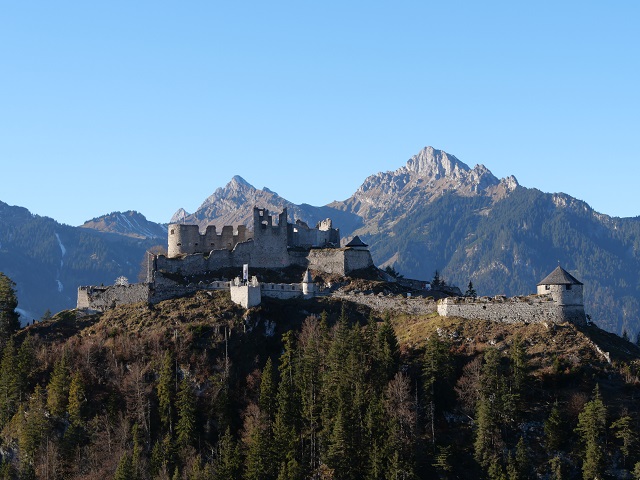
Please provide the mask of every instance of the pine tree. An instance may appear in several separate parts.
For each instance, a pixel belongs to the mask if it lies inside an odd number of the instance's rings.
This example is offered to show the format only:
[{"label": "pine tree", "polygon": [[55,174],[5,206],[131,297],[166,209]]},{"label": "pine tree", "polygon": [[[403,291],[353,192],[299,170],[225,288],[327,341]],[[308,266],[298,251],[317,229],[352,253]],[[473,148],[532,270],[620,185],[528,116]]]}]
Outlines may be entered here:
[{"label": "pine tree", "polygon": [[374,350],[376,358],[376,363],[379,365],[373,373],[376,386],[380,386],[380,392],[394,376],[398,369],[400,358],[400,350],[398,341],[394,330],[388,315],[385,315],[384,321],[378,330],[377,341],[377,345]]},{"label": "pine tree", "polygon": [[71,425],[77,428],[84,428],[84,404],[86,401],[84,383],[80,374],[77,370],[72,377],[69,389],[68,407],[69,421]]},{"label": "pine tree", "polygon": [[558,454],[549,460],[550,476],[549,476],[550,480],[564,480],[563,467],[563,463],[561,458]]},{"label": "pine tree", "polygon": [[19,316],[16,311],[18,303],[15,288],[15,283],[0,271],[0,349],[8,340],[20,327]]},{"label": "pine tree", "polygon": [[525,348],[521,338],[520,337],[516,337],[513,342],[510,351],[510,362],[512,382],[511,381],[512,389],[512,393],[521,396],[525,388],[527,380],[527,356]]},{"label": "pine tree", "polygon": [[227,428],[223,436],[219,439],[217,447],[217,457],[215,463],[215,468],[216,478],[223,479],[232,479],[239,478],[241,467],[240,454],[239,449],[230,432],[230,428]]},{"label": "pine tree", "polygon": [[27,411],[23,418],[21,425],[19,437],[19,442],[22,463],[27,463],[31,464],[43,438],[48,434],[48,424],[45,407],[45,395],[43,389],[37,384],[33,393],[29,399]]},{"label": "pine tree", "polygon": [[531,466],[529,461],[529,457],[525,443],[523,437],[521,436],[516,446],[515,459],[515,463],[519,479],[526,479],[530,478]]},{"label": "pine tree", "polygon": [[35,355],[32,336],[28,334],[24,339],[18,351],[17,362],[18,383],[19,391],[19,401],[23,401],[28,392],[29,382],[35,368],[33,368]]},{"label": "pine tree", "polygon": [[174,363],[171,353],[168,350],[164,355],[161,367],[157,389],[159,408],[159,413],[162,426],[164,432],[173,432],[173,406],[175,395],[175,388]]},{"label": "pine tree", "polygon": [[465,291],[465,296],[468,297],[475,298],[477,297],[477,293],[471,281],[469,281],[468,287],[466,293]]},{"label": "pine tree", "polygon": [[264,414],[269,421],[273,421],[276,411],[277,404],[276,399],[276,384],[274,368],[270,356],[267,360],[261,376],[260,391],[258,404],[262,413]]},{"label": "pine tree", "polygon": [[626,465],[626,461],[637,440],[637,436],[632,426],[632,417],[625,415],[612,423],[610,427],[614,432],[615,437],[622,442],[620,449],[623,456],[623,465]]},{"label": "pine tree", "polygon": [[115,473],[114,480],[134,480],[134,474],[131,456],[126,451],[122,456],[119,463]]},{"label": "pine tree", "polygon": [[555,402],[548,418],[544,425],[545,441],[546,449],[548,453],[557,452],[561,447],[564,437],[564,427],[557,401]]},{"label": "pine tree", "polygon": [[15,349],[13,340],[11,337],[6,343],[2,355],[2,359],[0,363],[0,427],[3,427],[9,421],[16,411],[18,405],[20,386],[20,379],[17,365]]},{"label": "pine tree", "polygon": [[286,462],[297,457],[296,447],[297,441],[297,420],[300,416],[300,404],[295,383],[297,376],[297,367],[296,363],[297,353],[292,332],[288,332],[283,336],[284,350],[280,358],[279,374],[280,378],[278,385],[276,398],[277,402],[277,410],[273,425],[273,438],[274,456],[273,460],[278,467],[282,462]]},{"label": "pine tree", "polygon": [[495,348],[489,348],[485,351],[484,358],[485,362],[482,368],[480,398],[477,403],[476,418],[476,438],[474,444],[475,457],[479,464],[485,468],[496,461],[498,454],[502,448],[503,442],[501,431],[502,426],[505,422],[505,417],[509,415],[505,410],[504,399],[507,395],[500,366],[500,354]]},{"label": "pine tree", "polygon": [[189,381],[185,378],[181,381],[176,403],[178,416],[178,420],[176,424],[177,443],[181,446],[187,446],[193,444],[195,433],[196,409],[195,398]]},{"label": "pine tree", "polygon": [[450,351],[450,343],[445,339],[439,339],[437,335],[433,335],[428,339],[425,351],[423,373],[425,397],[428,406],[427,417],[430,422],[431,437],[434,448],[436,443],[435,428],[435,413],[437,408],[440,408],[443,403],[450,393],[451,388],[450,379],[453,373],[453,364]]},{"label": "pine tree", "polygon": [[47,387],[47,407],[51,415],[59,417],[63,417],[66,411],[69,392],[69,370],[67,364],[67,354],[65,350],[59,360],[55,363],[54,368]]},{"label": "pine tree", "polygon": [[604,469],[604,457],[603,452],[606,423],[606,408],[601,398],[598,385],[596,385],[592,400],[586,403],[578,418],[578,425],[575,430],[579,435],[583,449],[583,466],[582,468],[584,480],[591,480],[595,478],[599,478],[602,474]]}]

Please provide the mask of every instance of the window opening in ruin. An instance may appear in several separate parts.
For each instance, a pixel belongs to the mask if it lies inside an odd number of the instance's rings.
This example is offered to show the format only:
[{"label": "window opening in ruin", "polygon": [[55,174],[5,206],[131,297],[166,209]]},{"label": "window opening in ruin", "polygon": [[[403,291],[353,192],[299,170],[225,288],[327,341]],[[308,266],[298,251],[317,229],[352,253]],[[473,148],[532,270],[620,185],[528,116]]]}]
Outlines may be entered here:
[{"label": "window opening in ruin", "polygon": [[545,285],[545,290],[550,290],[550,286],[549,285]]},{"label": "window opening in ruin", "polygon": [[171,229],[170,234],[174,235],[172,234],[174,234],[174,229]]},{"label": "window opening in ruin", "polygon": [[181,246],[182,244],[181,243],[177,243],[177,246]]}]

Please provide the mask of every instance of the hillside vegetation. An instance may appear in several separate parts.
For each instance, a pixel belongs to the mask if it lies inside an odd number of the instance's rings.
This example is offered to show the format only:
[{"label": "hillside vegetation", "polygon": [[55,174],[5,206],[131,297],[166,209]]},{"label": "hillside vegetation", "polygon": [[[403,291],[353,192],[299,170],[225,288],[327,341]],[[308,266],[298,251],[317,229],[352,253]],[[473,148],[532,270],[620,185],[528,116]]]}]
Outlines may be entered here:
[{"label": "hillside vegetation", "polygon": [[602,473],[614,477],[632,471],[640,457],[635,432],[638,426],[638,347],[594,326],[581,330],[571,325],[511,325],[426,316],[401,316],[330,298],[307,301],[267,301],[249,312],[231,303],[226,293],[202,293],[150,306],[139,304],[116,308],[103,314],[76,317],[75,311],[61,312],[52,319],[19,331],[3,349],[0,372],[1,472],[2,478],[115,478],[254,479],[523,478],[591,478]]}]

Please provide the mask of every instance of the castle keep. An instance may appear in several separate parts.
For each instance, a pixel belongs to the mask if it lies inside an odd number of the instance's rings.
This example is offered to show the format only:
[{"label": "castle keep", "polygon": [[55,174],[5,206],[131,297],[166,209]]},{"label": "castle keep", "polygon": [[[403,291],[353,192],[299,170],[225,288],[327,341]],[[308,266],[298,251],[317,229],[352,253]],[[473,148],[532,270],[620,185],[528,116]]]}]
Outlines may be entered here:
[{"label": "castle keep", "polygon": [[583,299],[583,284],[561,267],[559,265],[555,270],[541,281],[537,286],[537,294],[521,297],[514,297],[510,298],[503,296],[474,298],[468,297],[451,297],[443,299],[438,302],[437,308],[439,316],[446,316],[473,319],[484,319],[493,321],[510,323],[561,322],[567,321],[577,324],[586,324]]},{"label": "castle keep", "polygon": [[241,224],[234,233],[233,227],[225,226],[220,234],[210,225],[202,235],[196,225],[171,224],[168,228],[168,255],[155,257],[155,272],[193,275],[230,267],[241,268],[244,263],[254,268],[284,268],[292,265],[344,276],[354,271],[374,266],[369,250],[351,246],[339,247],[340,241],[339,230],[333,228],[330,219],[322,221],[314,228],[299,220],[294,224],[288,223],[286,208],[279,214],[277,224],[267,209],[253,207],[253,232],[249,231]]}]

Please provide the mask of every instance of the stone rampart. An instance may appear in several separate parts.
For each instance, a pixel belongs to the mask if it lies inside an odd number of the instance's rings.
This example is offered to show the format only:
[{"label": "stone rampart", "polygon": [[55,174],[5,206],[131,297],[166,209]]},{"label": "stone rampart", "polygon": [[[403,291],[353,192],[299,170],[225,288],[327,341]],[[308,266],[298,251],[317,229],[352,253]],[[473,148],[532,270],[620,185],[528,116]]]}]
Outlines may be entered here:
[{"label": "stone rampart", "polygon": [[506,297],[502,296],[473,298],[465,297],[451,297],[440,300],[437,304],[437,311],[440,316],[457,317],[469,319],[481,319],[505,323],[523,323],[560,322],[569,320],[562,306],[558,305],[550,295],[532,295],[524,297]]},{"label": "stone rampart", "polygon": [[282,299],[303,298],[303,291],[302,284],[285,284],[265,283],[261,283],[260,286],[263,297],[264,296],[272,298]]},{"label": "stone rampart", "polygon": [[102,287],[87,286],[78,288],[77,308],[97,311],[101,311],[121,305],[143,302],[149,302],[151,291],[150,284],[146,283],[137,283],[139,284],[117,285]]},{"label": "stone rampart", "polygon": [[394,314],[401,313],[409,315],[427,315],[436,312],[436,303],[433,299],[417,297],[405,297],[397,295],[351,293],[341,294],[335,292],[332,296],[348,301],[364,305],[378,312],[382,313],[389,311]]}]

